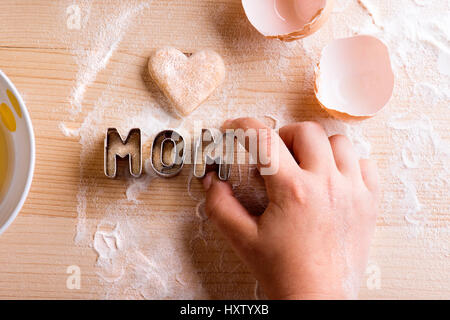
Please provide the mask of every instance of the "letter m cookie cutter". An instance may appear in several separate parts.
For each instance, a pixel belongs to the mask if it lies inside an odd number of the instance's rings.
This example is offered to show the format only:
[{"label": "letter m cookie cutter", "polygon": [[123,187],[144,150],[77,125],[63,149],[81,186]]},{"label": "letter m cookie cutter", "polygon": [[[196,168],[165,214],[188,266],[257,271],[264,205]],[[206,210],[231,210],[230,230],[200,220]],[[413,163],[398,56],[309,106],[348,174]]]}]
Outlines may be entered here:
[{"label": "letter m cookie cutter", "polygon": [[141,176],[142,172],[142,153],[141,134],[141,130],[136,128],[130,130],[125,140],[122,137],[116,128],[108,128],[104,144],[104,171],[106,176],[110,178],[115,178],[117,174],[117,157],[124,158],[128,157],[129,165],[129,171],[132,176],[137,178]]}]

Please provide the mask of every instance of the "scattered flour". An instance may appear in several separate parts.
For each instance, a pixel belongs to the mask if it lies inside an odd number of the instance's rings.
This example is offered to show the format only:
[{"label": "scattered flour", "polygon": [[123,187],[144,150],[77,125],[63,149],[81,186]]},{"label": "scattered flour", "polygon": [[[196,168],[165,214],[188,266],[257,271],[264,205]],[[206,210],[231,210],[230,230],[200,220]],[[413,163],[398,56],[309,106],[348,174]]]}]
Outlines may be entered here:
[{"label": "scattered flour", "polygon": [[442,50],[439,52],[438,65],[438,69],[443,75],[450,76],[450,53],[447,51]]},{"label": "scattered flour", "polygon": [[[82,49],[74,47],[72,50],[79,69],[76,78],[76,83],[72,91],[70,99],[71,107],[70,112],[74,115],[81,112],[83,101],[87,88],[96,80],[97,74],[105,68],[113,54],[117,49],[125,34],[133,21],[133,18],[145,9],[149,7],[149,2],[141,2],[135,5],[122,2],[118,5],[114,1],[113,7],[115,12],[109,13],[106,19],[99,19],[97,24],[93,26],[88,25],[81,30],[87,30],[86,38],[89,42],[88,46]],[[90,1],[82,1],[84,16],[89,17],[92,4]]]},{"label": "scattered flour", "polygon": [[377,21],[379,21],[378,14],[377,10],[378,8],[370,2],[366,0],[357,0],[359,5],[364,9],[371,18],[374,25],[383,30],[385,28]]},{"label": "scattered flour", "polygon": [[64,136],[69,137],[79,137],[79,129],[74,129],[68,128],[62,121],[59,125],[59,129],[60,129]]},{"label": "scattered flour", "polygon": [[[91,247],[98,254],[96,269],[106,298],[140,298],[149,299],[215,297],[221,298],[262,297],[259,287],[220,237],[208,225],[204,212],[204,198],[191,174],[186,177],[186,192],[181,196],[193,202],[191,207],[162,211],[145,201],[148,192],[155,192],[159,182],[146,161],[144,168],[145,174],[140,180],[127,177],[107,183],[102,172],[102,142],[107,127],[117,127],[123,133],[134,127],[142,128],[145,146],[160,129],[173,128],[189,131],[194,120],[201,119],[205,127],[219,127],[224,119],[247,116],[259,118],[276,129],[292,121],[316,119],[322,123],[329,134],[343,134],[350,138],[361,157],[378,156],[385,191],[382,212],[380,232],[388,232],[400,223],[405,231],[400,240],[406,246],[411,239],[417,244],[415,254],[432,265],[436,280],[447,280],[436,271],[444,269],[450,253],[448,243],[449,223],[438,217],[450,211],[449,206],[438,209],[433,202],[448,198],[450,151],[447,136],[442,137],[437,133],[448,132],[439,115],[431,111],[436,106],[448,105],[450,91],[448,77],[448,21],[445,17],[445,9],[428,11],[429,2],[416,0],[391,2],[393,10],[386,10],[380,2],[365,0],[339,0],[329,23],[314,36],[292,43],[265,40],[256,33],[244,18],[230,27],[226,5],[218,3],[212,16],[223,39],[220,50],[226,52],[227,78],[224,85],[200,108],[183,120],[169,114],[157,93],[126,98],[120,95],[121,81],[133,64],[145,65],[146,61],[138,58],[129,65],[110,65],[124,40],[139,15],[149,11],[151,1],[112,2],[105,12],[95,10],[97,1],[79,1],[84,16],[82,34],[78,40],[67,42],[78,67],[75,83],[69,99],[68,118],[58,126],[66,138],[78,137],[81,146],[80,161],[80,182],[77,195],[77,224],[75,244]],[[408,81],[397,85],[392,103],[377,118],[356,124],[347,124],[327,117],[316,108],[312,116],[309,109],[313,98],[313,70],[322,49],[331,39],[360,33],[372,34],[384,40],[391,50],[393,65],[397,76]],[[236,196],[247,204],[252,202],[254,211],[263,210],[268,198],[252,167],[234,166],[232,181]],[[85,101],[102,70],[111,74],[106,88],[96,99]],[[375,253],[371,260],[383,267],[390,267],[401,249],[392,249]],[[262,75],[272,87],[275,79],[280,87],[273,88],[259,82],[253,88],[251,79]],[[276,93],[287,88],[297,92],[289,99],[281,99]],[[77,115],[82,117],[81,128],[71,128],[70,120]],[[114,184],[116,194],[106,194],[102,187],[105,183]],[[386,131],[386,137],[371,137],[380,124]],[[423,171],[433,172],[434,179],[423,181]],[[309,67],[299,67],[298,59],[309,60]],[[225,271],[227,279],[212,278],[215,273],[223,276]],[[305,108],[300,112],[292,112],[293,108]],[[372,146],[368,139],[382,144]],[[235,282],[251,284],[236,287]],[[200,260],[208,256],[208,264]],[[418,77],[427,81],[416,83]],[[443,21],[442,27],[433,21]],[[169,3],[157,3],[163,7]]]},{"label": "scattered flour", "polygon": [[150,159],[146,159],[144,163],[144,177],[140,179],[136,179],[130,178],[128,182],[128,186],[126,192],[126,196],[128,201],[138,202],[138,198],[141,193],[147,191],[152,181],[158,177],[151,166]]},{"label": "scattered flour", "polygon": [[[415,5],[405,0],[396,1],[393,10],[386,11],[378,2],[370,0],[358,1],[359,5],[365,8],[372,21],[353,28],[355,33],[372,34],[382,39],[390,48],[393,66],[395,70],[397,79],[408,79],[408,82],[397,83],[394,95],[395,107],[390,108],[396,114],[386,121],[387,129],[392,141],[392,153],[389,159],[389,180],[399,181],[405,195],[400,199],[391,199],[386,208],[402,208],[398,213],[403,215],[405,220],[411,226],[406,229],[408,236],[433,232],[430,227],[435,228],[445,222],[438,220],[432,201],[426,204],[420,199],[426,198],[431,199],[438,195],[445,199],[445,193],[440,190],[448,190],[448,169],[450,146],[448,141],[441,138],[435,128],[440,119],[439,114],[432,113],[435,107],[448,105],[450,89],[448,80],[446,55],[449,51],[449,32],[448,5],[441,8],[425,9],[430,4],[425,1],[414,1]],[[434,172],[434,179],[426,182],[422,181],[424,171]],[[430,79],[429,82],[415,82],[419,79]],[[408,101],[408,106],[402,106],[403,101]],[[433,221],[427,221],[430,217],[434,217]],[[436,242],[443,242],[437,237]]]},{"label": "scattered flour", "polygon": [[363,124],[356,124],[350,125],[345,123],[341,121],[330,118],[325,119],[321,119],[317,120],[322,124],[329,137],[330,136],[338,134],[346,136],[352,142],[355,149],[358,154],[362,159],[366,159],[370,157],[372,145],[365,136],[363,132],[364,126]]}]

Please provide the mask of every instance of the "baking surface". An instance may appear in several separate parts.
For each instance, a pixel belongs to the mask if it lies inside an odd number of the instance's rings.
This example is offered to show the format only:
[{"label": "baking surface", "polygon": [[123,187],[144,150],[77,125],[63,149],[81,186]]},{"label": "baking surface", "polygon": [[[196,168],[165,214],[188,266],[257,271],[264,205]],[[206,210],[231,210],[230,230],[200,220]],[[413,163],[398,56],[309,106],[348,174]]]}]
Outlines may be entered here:
[{"label": "baking surface", "polygon": [[[103,172],[103,140],[107,127],[116,127],[124,134],[132,127],[142,128],[144,136],[144,159],[148,159],[152,138],[159,130],[172,127],[189,130],[197,119],[205,125],[217,127],[227,118],[252,115],[275,127],[292,122],[313,119],[322,122],[330,134],[343,133],[352,139],[362,156],[371,155],[378,163],[382,177],[383,201],[366,277],[361,285],[361,298],[450,298],[450,231],[449,162],[450,158],[449,65],[449,5],[447,0],[433,1],[405,0],[379,1],[336,0],[336,7],[327,25],[310,37],[290,44],[265,39],[247,22],[239,0],[100,1],[2,0],[1,4],[0,67],[12,80],[25,100],[33,122],[36,139],[36,169],[30,194],[18,218],[0,238],[0,298],[253,298],[261,296],[256,282],[223,240],[202,216],[202,189],[199,182],[190,178],[190,167],[186,166],[178,177],[170,179],[153,178],[149,173],[137,180],[122,175],[116,180],[106,179]],[[346,124],[328,117],[314,98],[313,73],[322,48],[333,39],[356,34],[372,34],[385,41],[390,50],[396,79],[394,97],[386,108],[374,118],[355,124]],[[211,98],[189,117],[180,120],[167,112],[167,103],[150,79],[146,67],[150,52],[163,46],[173,46],[186,53],[211,48],[223,56],[228,72],[226,82]],[[233,181],[238,196],[255,209],[265,201],[253,169],[235,169]],[[66,287],[67,268],[74,265],[81,269],[81,289],[72,291]],[[79,29],[73,16],[79,14]]]}]

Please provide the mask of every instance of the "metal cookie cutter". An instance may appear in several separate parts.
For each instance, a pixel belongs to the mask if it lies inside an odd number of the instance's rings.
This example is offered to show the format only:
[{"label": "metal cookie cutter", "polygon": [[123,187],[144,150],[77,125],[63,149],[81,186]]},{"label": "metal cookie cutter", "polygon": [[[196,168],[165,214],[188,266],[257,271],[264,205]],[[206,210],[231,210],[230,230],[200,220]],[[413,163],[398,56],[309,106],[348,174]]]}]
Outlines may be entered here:
[{"label": "metal cookie cutter", "polygon": [[142,156],[141,133],[141,129],[131,129],[128,134],[126,139],[124,140],[116,128],[108,128],[105,139],[104,146],[104,171],[106,176],[110,178],[115,178],[117,174],[117,157],[124,158],[128,157],[129,161],[129,172],[134,177],[140,177],[142,172]]},{"label": "metal cookie cutter", "polygon": [[[206,174],[207,166],[213,166],[218,173],[219,180],[225,181],[229,179],[231,174],[232,163],[234,155],[234,135],[230,136],[230,132],[224,134],[219,130],[203,129],[200,137],[195,141],[194,152],[194,164],[193,173],[196,178],[203,178]],[[205,147],[205,153],[203,150],[203,141],[207,141],[211,142]],[[219,149],[220,154],[216,156],[212,156],[210,155]],[[226,137],[225,142],[225,154],[223,154],[224,144],[224,137]],[[200,165],[201,169],[197,170]]]},{"label": "metal cookie cutter", "polygon": [[[179,133],[173,130],[164,130],[157,134],[153,142],[151,150],[151,163],[152,167],[157,174],[163,177],[169,178],[179,174],[183,167],[185,156],[185,140]],[[171,158],[168,161],[167,157]]]}]

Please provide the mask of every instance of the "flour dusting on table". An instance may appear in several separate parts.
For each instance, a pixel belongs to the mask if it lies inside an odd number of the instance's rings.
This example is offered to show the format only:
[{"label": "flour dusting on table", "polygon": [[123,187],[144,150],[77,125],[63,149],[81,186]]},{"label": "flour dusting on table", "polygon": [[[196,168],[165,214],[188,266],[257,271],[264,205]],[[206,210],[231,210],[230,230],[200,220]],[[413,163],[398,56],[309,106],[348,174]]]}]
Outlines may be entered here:
[{"label": "flour dusting on table", "polygon": [[[79,1],[84,16],[83,27],[75,39],[69,34],[66,41],[77,67],[76,80],[67,102],[67,120],[59,126],[66,139],[80,138],[80,181],[77,193],[77,223],[75,244],[93,249],[97,253],[96,270],[105,298],[246,298],[261,297],[259,286],[224,241],[209,224],[202,213],[203,192],[199,183],[190,175],[187,167],[178,178],[164,180],[154,175],[147,161],[144,176],[138,180],[123,175],[115,181],[103,177],[103,139],[107,127],[116,127],[123,133],[134,127],[143,129],[144,157],[148,158],[150,141],[158,131],[169,128],[190,131],[195,120],[202,120],[205,127],[219,127],[225,119],[246,116],[256,117],[276,128],[293,121],[319,120],[330,134],[345,134],[352,140],[361,157],[372,157],[379,163],[384,191],[383,202],[374,247],[381,238],[392,239],[394,246],[372,252],[371,263],[381,269],[385,287],[406,286],[412,278],[437,282],[450,287],[448,272],[450,233],[449,221],[441,218],[450,211],[448,199],[450,154],[448,130],[449,116],[432,112],[436,106],[448,106],[450,90],[448,74],[449,32],[448,6],[441,3],[438,9],[426,1],[400,0],[383,5],[382,1],[336,0],[337,6],[329,22],[313,36],[297,42],[286,43],[264,39],[251,28],[243,15],[231,25],[228,3],[206,5],[207,17],[219,35],[213,35],[210,30],[191,37],[197,41],[184,41],[182,35],[174,35],[174,43],[163,44],[201,49],[211,45],[225,58],[227,77],[223,86],[207,101],[188,117],[179,120],[167,112],[166,103],[144,72],[150,52],[160,45],[156,34],[130,33],[143,16],[150,15],[153,10],[167,10],[167,15],[172,15],[170,2],[142,1],[112,2],[101,11],[97,1]],[[392,101],[384,111],[372,119],[354,125],[329,118],[320,108],[313,96],[313,70],[322,49],[332,38],[347,37],[356,34],[371,34],[383,39],[390,49],[397,82]],[[237,196],[247,204],[255,203],[254,210],[261,210],[267,201],[264,190],[253,168],[234,167],[232,182]],[[418,257],[408,274],[393,274],[388,270],[401,266],[401,257],[407,255]],[[170,205],[162,200],[164,187],[175,192]],[[379,293],[368,290],[363,282],[362,294],[369,297]],[[134,94],[124,97],[122,86],[132,87]],[[76,116],[81,118],[81,128],[74,127],[70,122]],[[423,181],[423,172],[433,177]],[[298,61],[308,61],[304,68]],[[393,296],[387,288],[384,294]],[[119,53],[128,55],[119,59]],[[293,114],[293,108],[302,112]]]}]

